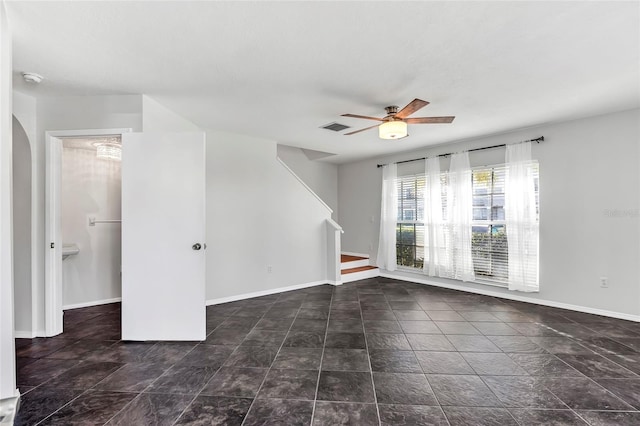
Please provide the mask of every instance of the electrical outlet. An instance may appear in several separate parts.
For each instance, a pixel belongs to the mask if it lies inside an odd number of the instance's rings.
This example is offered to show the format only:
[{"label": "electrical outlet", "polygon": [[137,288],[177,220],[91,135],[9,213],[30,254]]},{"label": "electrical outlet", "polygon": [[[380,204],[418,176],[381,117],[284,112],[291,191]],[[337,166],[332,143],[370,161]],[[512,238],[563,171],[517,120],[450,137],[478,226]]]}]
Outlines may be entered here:
[{"label": "electrical outlet", "polygon": [[608,288],[609,286],[608,277],[600,277],[600,287],[603,288]]},{"label": "electrical outlet", "polygon": [[267,266],[267,271],[268,273],[272,273],[272,266],[270,265]]}]

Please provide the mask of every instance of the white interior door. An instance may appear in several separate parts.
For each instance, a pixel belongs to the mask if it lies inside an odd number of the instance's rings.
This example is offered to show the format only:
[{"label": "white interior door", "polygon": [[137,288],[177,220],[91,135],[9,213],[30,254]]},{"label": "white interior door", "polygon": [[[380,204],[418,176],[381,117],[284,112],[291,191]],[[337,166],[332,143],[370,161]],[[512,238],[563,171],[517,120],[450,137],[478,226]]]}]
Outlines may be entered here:
[{"label": "white interior door", "polygon": [[62,140],[47,134],[46,153],[46,183],[45,196],[46,200],[45,239],[45,335],[50,337],[63,333],[63,303],[62,298],[63,294],[62,279],[62,259],[61,210],[61,174]]},{"label": "white interior door", "polygon": [[206,336],[205,278],[205,133],[123,133],[122,174],[122,340],[204,340]]}]

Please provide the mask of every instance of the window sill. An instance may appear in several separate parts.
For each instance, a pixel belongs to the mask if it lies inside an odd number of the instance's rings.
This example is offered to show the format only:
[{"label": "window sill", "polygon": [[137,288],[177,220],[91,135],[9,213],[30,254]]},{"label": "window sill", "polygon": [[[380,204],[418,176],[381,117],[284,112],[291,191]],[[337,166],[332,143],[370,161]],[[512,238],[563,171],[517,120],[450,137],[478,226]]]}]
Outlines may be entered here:
[{"label": "window sill", "polygon": [[508,288],[508,284],[507,283],[503,283],[487,280],[480,279],[476,279],[476,280],[470,282],[472,283],[490,286],[502,288]]},{"label": "window sill", "polygon": [[432,276],[422,274],[422,270],[420,269],[404,266],[397,266],[397,270],[403,272],[419,275],[422,277],[433,278],[440,278],[458,282],[461,283],[467,283],[476,284],[507,289],[509,285],[506,283],[501,283],[489,280],[477,279],[473,281],[464,281],[451,278],[439,277],[430,277]]}]

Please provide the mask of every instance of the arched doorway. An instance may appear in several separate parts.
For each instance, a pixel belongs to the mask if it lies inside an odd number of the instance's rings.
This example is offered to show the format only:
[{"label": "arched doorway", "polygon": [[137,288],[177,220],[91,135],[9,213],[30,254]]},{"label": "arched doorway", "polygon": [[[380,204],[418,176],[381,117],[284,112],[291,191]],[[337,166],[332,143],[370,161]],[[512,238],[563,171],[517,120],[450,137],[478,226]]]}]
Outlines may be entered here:
[{"label": "arched doorway", "polygon": [[14,326],[18,337],[34,337],[29,335],[34,328],[32,306],[32,296],[31,221],[32,164],[30,143],[24,128],[14,115],[12,122],[12,134],[13,138],[12,153],[12,162],[13,222],[12,226],[13,232],[13,260],[14,282]]}]

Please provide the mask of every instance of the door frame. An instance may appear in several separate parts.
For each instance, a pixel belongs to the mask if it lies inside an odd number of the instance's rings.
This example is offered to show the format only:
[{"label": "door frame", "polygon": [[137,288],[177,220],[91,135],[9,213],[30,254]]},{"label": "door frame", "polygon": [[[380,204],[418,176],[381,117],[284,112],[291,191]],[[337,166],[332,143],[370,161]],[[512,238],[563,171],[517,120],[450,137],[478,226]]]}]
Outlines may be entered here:
[{"label": "door frame", "polygon": [[120,136],[124,133],[132,132],[132,128],[112,128],[108,129],[96,129],[45,131],[46,166],[45,175],[45,242],[44,253],[45,267],[44,276],[45,280],[44,291],[44,314],[45,336],[49,337],[57,335],[63,332],[63,313],[62,250],[61,219],[60,205],[61,201],[61,180],[62,150],[54,148],[64,138],[106,136]]}]

